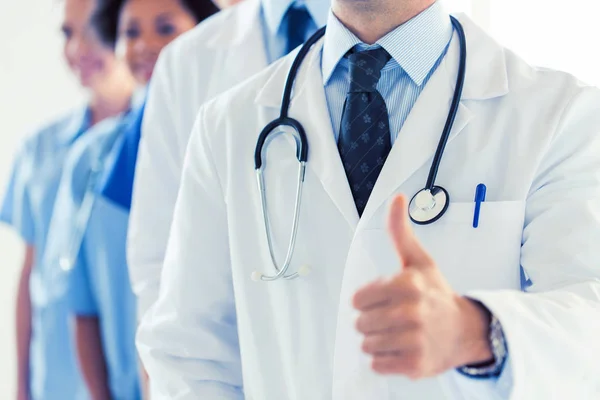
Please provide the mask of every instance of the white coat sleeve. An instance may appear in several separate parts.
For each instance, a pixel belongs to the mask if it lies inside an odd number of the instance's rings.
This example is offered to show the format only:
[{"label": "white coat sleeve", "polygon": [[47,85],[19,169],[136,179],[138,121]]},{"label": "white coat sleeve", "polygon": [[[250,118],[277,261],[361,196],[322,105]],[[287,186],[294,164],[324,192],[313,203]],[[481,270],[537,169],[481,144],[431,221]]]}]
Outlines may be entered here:
[{"label": "white coat sleeve", "polygon": [[600,112],[600,92],[596,89],[587,88],[581,90],[570,103],[563,115],[553,140],[540,164],[527,200],[521,255],[521,264],[534,284],[525,291],[478,291],[467,294],[486,305],[502,322],[510,354],[504,377],[496,381],[479,381],[457,376],[463,391],[477,388],[479,395],[473,398],[529,400],[534,399],[600,399],[600,234]]},{"label": "white coat sleeve", "polygon": [[149,90],[142,128],[142,134],[137,161],[128,236],[127,256],[132,288],[138,299],[138,317],[140,318],[157,299],[161,272],[175,203],[180,181],[182,159],[178,136],[188,136],[189,131],[181,132],[177,112],[179,96],[174,96],[171,91],[173,87],[169,74],[172,67],[169,63],[170,54],[167,49],[161,55],[157,64]]},{"label": "white coat sleeve", "polygon": [[202,109],[192,134],[184,164],[181,186],[174,214],[173,224],[163,271],[159,299],[143,318],[138,335],[138,349],[149,374],[153,392],[152,400],[222,399],[243,399],[241,367],[236,314],[229,250],[227,216],[223,193],[213,160],[215,156],[211,150],[202,126],[204,109]]}]

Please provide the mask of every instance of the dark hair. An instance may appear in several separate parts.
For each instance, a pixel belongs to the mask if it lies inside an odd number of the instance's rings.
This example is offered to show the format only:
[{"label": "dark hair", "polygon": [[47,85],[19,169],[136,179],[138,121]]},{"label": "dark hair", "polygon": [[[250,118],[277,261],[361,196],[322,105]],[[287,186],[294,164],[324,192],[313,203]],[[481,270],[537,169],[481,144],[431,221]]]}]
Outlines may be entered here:
[{"label": "dark hair", "polygon": [[[101,40],[107,45],[111,47],[115,46],[117,40],[119,19],[121,11],[127,0],[97,0],[98,4],[91,20],[92,25],[99,35]],[[185,9],[189,11],[196,20],[199,23],[219,11],[215,4],[210,0],[178,0]]]}]

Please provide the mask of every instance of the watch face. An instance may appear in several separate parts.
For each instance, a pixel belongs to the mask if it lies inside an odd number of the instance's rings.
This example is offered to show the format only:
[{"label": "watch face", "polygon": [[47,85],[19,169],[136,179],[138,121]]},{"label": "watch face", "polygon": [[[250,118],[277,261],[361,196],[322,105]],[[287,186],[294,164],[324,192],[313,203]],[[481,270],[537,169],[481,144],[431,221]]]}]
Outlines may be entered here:
[{"label": "watch face", "polygon": [[493,315],[490,326],[490,340],[492,351],[497,362],[498,361],[501,365],[506,357],[507,349],[504,334],[500,321]]}]

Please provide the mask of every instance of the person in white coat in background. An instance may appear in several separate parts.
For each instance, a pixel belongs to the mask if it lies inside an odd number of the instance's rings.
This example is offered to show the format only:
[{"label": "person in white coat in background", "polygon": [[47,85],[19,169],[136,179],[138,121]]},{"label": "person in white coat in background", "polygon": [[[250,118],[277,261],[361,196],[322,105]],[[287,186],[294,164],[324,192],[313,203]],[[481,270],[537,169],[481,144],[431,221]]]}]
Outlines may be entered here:
[{"label": "person in white coat in background", "polygon": [[[319,39],[300,64],[289,108],[281,103],[295,54],[201,107],[190,141],[162,277],[160,297],[139,328],[137,345],[153,382],[155,399],[361,400],[366,399],[599,399],[600,265],[600,91],[565,73],[532,67],[500,45],[463,14],[452,19],[435,0],[334,0],[323,40]],[[295,245],[286,273],[282,265],[288,248],[298,181],[297,141],[288,135],[273,135],[254,156],[262,129],[282,114],[303,125],[309,147]],[[262,162],[266,196],[257,186],[255,169]],[[446,142],[441,160],[434,155],[442,137]],[[279,269],[280,273],[294,279],[269,280]],[[434,187],[426,182],[433,166]],[[521,267],[529,279],[521,281]]]},{"label": "person in white coat in background", "polygon": [[[138,298],[138,313],[141,317],[158,296],[161,270],[178,189],[185,150],[197,111],[203,103],[264,69],[271,63],[294,49],[326,22],[330,0],[247,0],[224,10],[169,45],[161,54],[151,81],[143,124],[133,196],[128,239],[128,261],[133,289]],[[222,9],[237,2],[229,0],[215,1]]]}]

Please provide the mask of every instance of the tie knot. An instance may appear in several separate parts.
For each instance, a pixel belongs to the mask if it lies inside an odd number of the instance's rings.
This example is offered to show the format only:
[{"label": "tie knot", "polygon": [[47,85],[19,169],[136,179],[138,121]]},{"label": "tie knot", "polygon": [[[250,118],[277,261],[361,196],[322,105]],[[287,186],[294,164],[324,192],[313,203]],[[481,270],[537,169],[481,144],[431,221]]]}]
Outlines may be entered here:
[{"label": "tie knot", "polygon": [[374,92],[381,76],[381,72],[384,67],[391,58],[390,54],[383,48],[376,49],[357,52],[351,52],[348,57],[350,65],[349,69],[350,81],[350,92]]}]

